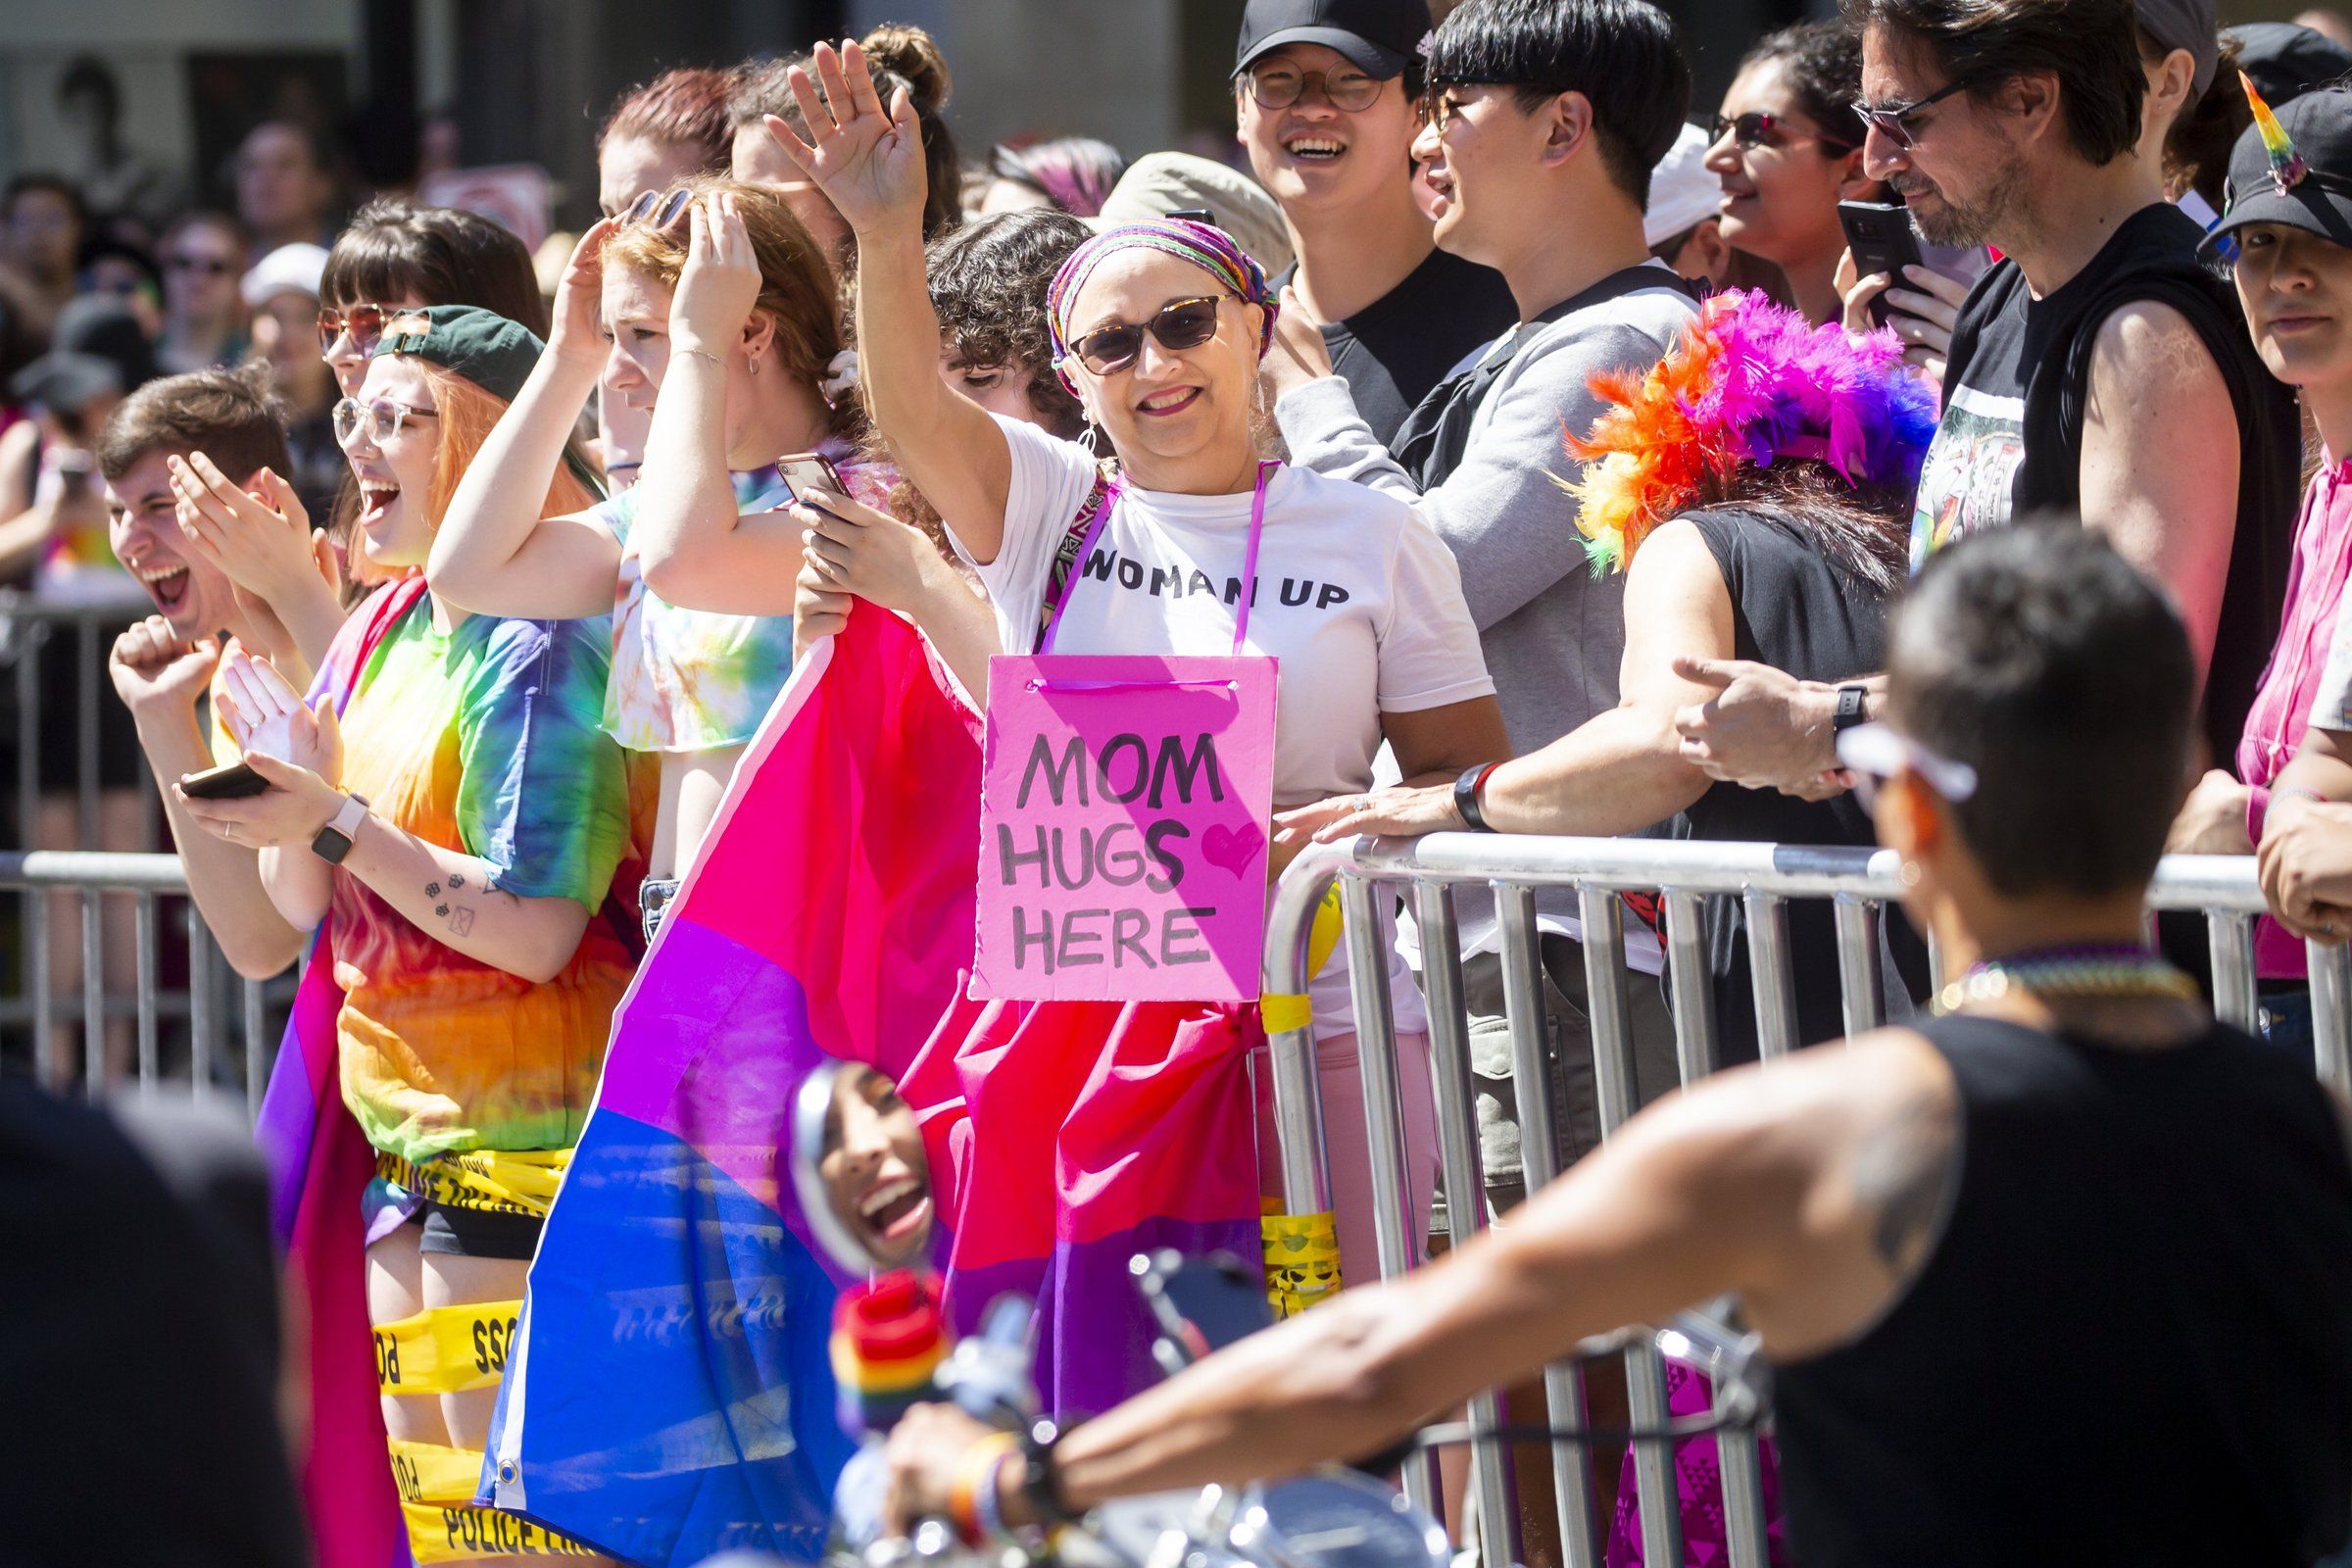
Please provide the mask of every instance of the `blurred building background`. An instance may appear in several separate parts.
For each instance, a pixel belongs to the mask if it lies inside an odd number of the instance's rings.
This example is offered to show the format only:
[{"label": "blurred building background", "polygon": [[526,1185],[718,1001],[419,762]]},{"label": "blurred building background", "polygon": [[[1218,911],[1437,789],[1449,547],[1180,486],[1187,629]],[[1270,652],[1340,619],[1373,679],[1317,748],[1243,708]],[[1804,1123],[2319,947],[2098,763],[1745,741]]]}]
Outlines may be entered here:
[{"label": "blurred building background", "polygon": [[[40,170],[81,179],[97,164],[136,159],[166,203],[230,206],[230,160],[245,130],[267,119],[306,123],[341,150],[353,191],[406,187],[426,167],[538,164],[552,176],[557,224],[575,228],[593,215],[592,130],[619,90],[673,65],[725,65],[752,55],[794,53],[816,37],[855,34],[881,21],[916,22],[939,36],[956,77],[951,117],[960,142],[975,150],[1002,139],[1070,133],[1097,134],[1132,155],[1178,144],[1220,154],[1231,144],[1232,112],[1227,77],[1243,0],[675,0],[652,6],[641,0],[0,0],[0,176]],[[1762,30],[1821,9],[1822,0],[1670,0],[1692,44],[1701,106],[1713,102],[1742,46]],[[95,77],[112,79],[113,95],[87,90]]]}]

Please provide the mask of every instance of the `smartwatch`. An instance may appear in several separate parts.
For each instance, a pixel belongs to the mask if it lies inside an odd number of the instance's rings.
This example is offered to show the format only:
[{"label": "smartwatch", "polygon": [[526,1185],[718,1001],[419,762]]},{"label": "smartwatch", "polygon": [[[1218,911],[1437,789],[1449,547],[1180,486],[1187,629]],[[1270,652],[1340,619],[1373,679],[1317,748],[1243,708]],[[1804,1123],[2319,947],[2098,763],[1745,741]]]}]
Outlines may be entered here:
[{"label": "smartwatch", "polygon": [[1501,761],[1492,761],[1475,765],[1465,770],[1457,779],[1453,787],[1453,800],[1457,812],[1469,830],[1484,832],[1494,831],[1484,817],[1480,796],[1489,777]]},{"label": "smartwatch", "polygon": [[1833,717],[1833,736],[1839,735],[1863,722],[1865,718],[1865,705],[1868,689],[1863,683],[1847,683],[1837,687],[1837,700]]},{"label": "smartwatch", "polygon": [[339,865],[351,849],[361,825],[369,813],[368,802],[357,794],[348,794],[336,813],[312,841],[313,852],[331,865]]}]

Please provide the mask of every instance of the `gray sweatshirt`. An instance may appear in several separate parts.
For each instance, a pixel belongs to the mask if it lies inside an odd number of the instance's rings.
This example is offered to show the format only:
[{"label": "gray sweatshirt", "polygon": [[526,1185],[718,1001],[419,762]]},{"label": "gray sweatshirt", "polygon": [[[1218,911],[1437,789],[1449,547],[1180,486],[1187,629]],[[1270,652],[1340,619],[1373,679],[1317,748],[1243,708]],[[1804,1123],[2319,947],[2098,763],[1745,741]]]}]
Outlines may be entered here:
[{"label": "gray sweatshirt", "polygon": [[1423,494],[1359,417],[1345,380],[1325,377],[1280,398],[1274,414],[1295,462],[1331,475],[1362,482],[1406,498],[1453,551],[1516,755],[1536,751],[1617,704],[1624,638],[1622,577],[1595,578],[1574,520],[1574,501],[1561,486],[1579,473],[1562,447],[1563,428],[1585,434],[1603,406],[1587,385],[1592,372],[1655,364],[1696,311],[1689,296],[1671,285],[1620,295],[1551,322],[1525,324],[1504,335],[1478,358],[1511,358],[1474,414],[1463,461],[1444,482]]}]

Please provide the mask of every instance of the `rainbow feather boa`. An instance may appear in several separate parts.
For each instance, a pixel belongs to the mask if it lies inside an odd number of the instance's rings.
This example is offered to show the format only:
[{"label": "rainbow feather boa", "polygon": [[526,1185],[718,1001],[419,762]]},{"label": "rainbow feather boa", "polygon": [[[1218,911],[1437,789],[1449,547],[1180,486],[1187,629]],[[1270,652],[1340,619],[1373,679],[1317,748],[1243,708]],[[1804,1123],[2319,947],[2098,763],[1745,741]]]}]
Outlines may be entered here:
[{"label": "rainbow feather boa", "polygon": [[1784,458],[1823,461],[1851,486],[1913,487],[1938,416],[1935,390],[1902,363],[1902,344],[1888,328],[1856,337],[1834,322],[1818,328],[1762,293],[1731,291],[1710,297],[1672,350],[1652,368],[1595,373],[1589,384],[1610,407],[1584,438],[1563,430],[1566,452],[1585,466],[1580,478],[1562,484],[1580,503],[1577,522],[1597,574],[1624,570],[1649,530],[1689,509],[1708,480],[1727,480],[1743,463],[1765,466]]}]

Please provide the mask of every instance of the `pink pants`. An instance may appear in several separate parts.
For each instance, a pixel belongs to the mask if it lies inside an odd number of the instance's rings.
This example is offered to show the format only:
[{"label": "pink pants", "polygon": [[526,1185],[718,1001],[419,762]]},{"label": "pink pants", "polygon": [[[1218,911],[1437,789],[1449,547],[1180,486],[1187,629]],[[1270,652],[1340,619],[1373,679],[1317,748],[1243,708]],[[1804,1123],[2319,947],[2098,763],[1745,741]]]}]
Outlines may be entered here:
[{"label": "pink pants", "polygon": [[[1374,1185],[1355,1033],[1317,1037],[1315,1048],[1331,1191],[1344,1285],[1369,1284],[1381,1278],[1374,1216]],[[1423,1260],[1433,1193],[1439,1165],[1438,1130],[1427,1034],[1399,1035],[1397,1056],[1404,1138],[1411,1261]],[[1260,1057],[1256,1088],[1260,1189],[1269,1196],[1281,1194],[1281,1164],[1269,1059]]]}]

